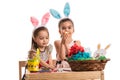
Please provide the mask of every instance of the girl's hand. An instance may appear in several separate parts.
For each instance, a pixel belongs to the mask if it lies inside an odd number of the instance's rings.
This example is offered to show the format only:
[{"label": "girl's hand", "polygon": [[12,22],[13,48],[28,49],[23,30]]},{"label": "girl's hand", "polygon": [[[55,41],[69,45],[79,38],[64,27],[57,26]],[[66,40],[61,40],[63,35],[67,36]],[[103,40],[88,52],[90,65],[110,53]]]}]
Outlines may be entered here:
[{"label": "girl's hand", "polygon": [[36,53],[29,53],[28,57],[29,59],[33,59],[36,55]]},{"label": "girl's hand", "polygon": [[66,44],[66,43],[68,40],[68,36],[69,36],[68,32],[64,32],[62,36],[62,43],[65,44]]},{"label": "girl's hand", "polygon": [[55,66],[51,65],[49,65],[50,70],[51,69],[55,69]]},{"label": "girl's hand", "polygon": [[57,72],[59,70],[56,68],[52,69],[51,68],[51,72]]}]

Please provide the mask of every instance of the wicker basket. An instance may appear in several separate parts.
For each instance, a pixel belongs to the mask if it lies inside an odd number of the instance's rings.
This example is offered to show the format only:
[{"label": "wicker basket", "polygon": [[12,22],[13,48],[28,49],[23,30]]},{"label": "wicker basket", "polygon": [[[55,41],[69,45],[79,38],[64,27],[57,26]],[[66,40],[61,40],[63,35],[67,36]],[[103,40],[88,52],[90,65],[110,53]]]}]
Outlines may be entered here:
[{"label": "wicker basket", "polygon": [[99,71],[104,70],[105,66],[107,62],[108,61],[111,59],[107,59],[105,60],[92,60],[78,61],[68,61],[68,62],[70,65],[72,71]]}]

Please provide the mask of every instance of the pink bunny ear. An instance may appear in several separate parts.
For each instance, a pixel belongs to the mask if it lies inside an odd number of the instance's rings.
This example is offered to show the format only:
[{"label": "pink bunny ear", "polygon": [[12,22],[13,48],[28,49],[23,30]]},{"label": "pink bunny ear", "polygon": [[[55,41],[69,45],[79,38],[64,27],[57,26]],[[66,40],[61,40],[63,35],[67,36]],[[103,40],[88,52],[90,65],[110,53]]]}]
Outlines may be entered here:
[{"label": "pink bunny ear", "polygon": [[48,22],[50,15],[48,12],[42,17],[41,24],[44,25]]},{"label": "pink bunny ear", "polygon": [[32,23],[34,27],[37,27],[39,23],[38,19],[34,18],[36,17],[32,17],[30,18]]}]

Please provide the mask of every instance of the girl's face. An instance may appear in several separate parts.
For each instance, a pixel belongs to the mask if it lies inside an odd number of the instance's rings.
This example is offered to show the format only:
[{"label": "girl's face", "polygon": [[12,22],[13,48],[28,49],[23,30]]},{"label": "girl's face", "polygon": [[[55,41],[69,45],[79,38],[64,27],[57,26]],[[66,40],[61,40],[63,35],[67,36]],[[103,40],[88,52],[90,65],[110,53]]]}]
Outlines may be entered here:
[{"label": "girl's face", "polygon": [[46,47],[49,42],[49,36],[47,31],[43,30],[44,31],[39,31],[37,36],[35,38],[35,42],[37,43],[38,47]]},{"label": "girl's face", "polygon": [[68,21],[61,23],[59,29],[59,33],[60,31],[61,36],[65,34],[66,33],[70,36],[72,36],[73,31],[74,33],[74,28],[72,23],[70,22],[72,21]]}]

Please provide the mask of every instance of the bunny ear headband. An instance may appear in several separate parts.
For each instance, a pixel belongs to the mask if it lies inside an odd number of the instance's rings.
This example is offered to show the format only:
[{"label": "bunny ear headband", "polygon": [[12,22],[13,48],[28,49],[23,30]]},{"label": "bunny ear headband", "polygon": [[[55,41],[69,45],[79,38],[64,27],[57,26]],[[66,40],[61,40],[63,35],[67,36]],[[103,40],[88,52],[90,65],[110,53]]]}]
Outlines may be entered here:
[{"label": "bunny ear headband", "polygon": [[[70,13],[70,6],[68,2],[67,2],[64,7],[63,14],[64,12],[65,17],[68,17]],[[53,9],[50,9],[50,12],[53,17],[57,19],[61,19],[61,16],[59,12]]]},{"label": "bunny ear headband", "polygon": [[30,17],[31,22],[33,25],[35,29],[43,25],[44,27],[46,25],[49,19],[50,15],[48,12],[44,14],[41,20],[41,25],[39,25],[39,20],[38,19],[34,17]]}]

